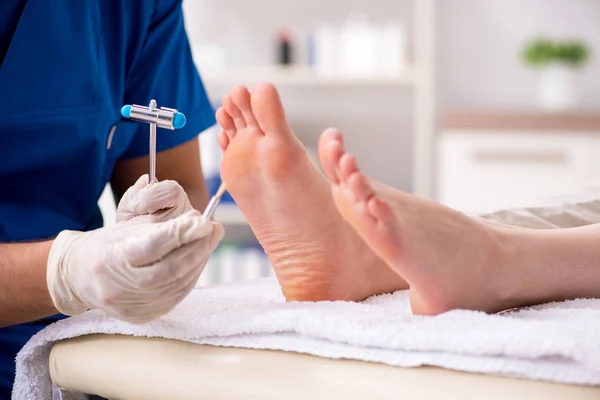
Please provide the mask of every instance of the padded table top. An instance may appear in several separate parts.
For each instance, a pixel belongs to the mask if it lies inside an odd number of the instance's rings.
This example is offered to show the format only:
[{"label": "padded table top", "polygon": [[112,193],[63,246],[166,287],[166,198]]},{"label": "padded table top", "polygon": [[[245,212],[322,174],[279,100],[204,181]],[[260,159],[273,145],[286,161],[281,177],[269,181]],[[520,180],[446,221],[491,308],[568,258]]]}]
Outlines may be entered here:
[{"label": "padded table top", "polygon": [[428,400],[473,399],[566,399],[575,400],[600,399],[600,388],[570,386],[457,372],[430,367],[405,368],[348,360],[336,360],[295,353],[208,346],[166,339],[110,335],[90,335],[64,341],[55,345],[50,355],[50,371],[53,382],[58,386],[72,391],[98,395],[109,399],[131,400],[274,399],[392,399],[404,398]]}]

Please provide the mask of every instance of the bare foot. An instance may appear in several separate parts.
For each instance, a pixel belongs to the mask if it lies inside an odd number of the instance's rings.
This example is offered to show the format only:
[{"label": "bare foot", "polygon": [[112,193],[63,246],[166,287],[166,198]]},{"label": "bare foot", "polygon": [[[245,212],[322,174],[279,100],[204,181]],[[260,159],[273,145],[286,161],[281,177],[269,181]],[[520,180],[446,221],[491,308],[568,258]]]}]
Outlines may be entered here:
[{"label": "bare foot", "polygon": [[497,286],[501,279],[500,234],[490,225],[476,220],[438,204],[424,200],[390,187],[367,177],[360,172],[355,158],[344,151],[342,134],[334,130],[329,130],[322,135],[319,146],[321,162],[332,183],[333,196],[338,209],[342,215],[356,230],[376,253],[395,271],[409,283],[411,291],[411,305],[414,313],[432,315],[458,308],[495,312],[505,308]]},{"label": "bare foot", "polygon": [[254,88],[251,95],[245,87],[236,87],[224,100],[223,107],[218,110],[217,119],[223,130],[219,136],[219,142],[224,152],[221,173],[229,191],[246,217],[253,231],[269,256],[287,301],[361,300],[373,295],[407,288],[406,283],[396,274],[367,246],[353,229],[339,214],[332,200],[328,181],[310,161],[304,148],[289,126],[278,93],[272,85],[264,84]]}]

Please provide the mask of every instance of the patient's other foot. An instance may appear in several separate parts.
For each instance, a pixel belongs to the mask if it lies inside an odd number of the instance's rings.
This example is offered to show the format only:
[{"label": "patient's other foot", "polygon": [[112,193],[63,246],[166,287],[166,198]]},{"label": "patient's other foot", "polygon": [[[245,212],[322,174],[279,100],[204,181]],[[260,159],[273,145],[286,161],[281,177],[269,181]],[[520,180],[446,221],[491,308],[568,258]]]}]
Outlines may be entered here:
[{"label": "patient's other foot", "polygon": [[269,256],[287,301],[361,300],[373,295],[407,288],[405,282],[391,270],[362,240],[338,212],[332,200],[328,181],[310,161],[304,148],[289,126],[277,91],[272,85],[264,84],[254,88],[251,95],[245,87],[236,87],[224,100],[224,105],[217,113],[217,118],[223,130],[218,137],[224,153],[221,169],[223,181],[249,222],[250,226]]},{"label": "patient's other foot", "polygon": [[438,204],[421,199],[368,178],[359,171],[355,158],[344,151],[342,135],[338,132],[329,130],[321,137],[319,149],[322,164],[332,183],[333,196],[339,211],[379,256],[409,283],[411,291],[411,305],[414,313],[430,315],[444,312],[455,308],[472,309],[493,312],[504,309],[497,285],[502,280],[500,252],[500,236],[493,227]]}]

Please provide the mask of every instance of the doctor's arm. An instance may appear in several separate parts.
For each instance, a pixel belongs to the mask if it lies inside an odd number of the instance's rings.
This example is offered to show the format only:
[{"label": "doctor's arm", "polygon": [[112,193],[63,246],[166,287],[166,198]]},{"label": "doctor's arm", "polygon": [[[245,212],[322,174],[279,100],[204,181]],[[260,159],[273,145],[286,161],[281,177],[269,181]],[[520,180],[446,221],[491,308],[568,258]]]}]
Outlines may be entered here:
[{"label": "doctor's arm", "polygon": [[58,313],[50,297],[46,281],[46,267],[52,241],[17,244],[0,244],[0,327],[32,321]]},{"label": "doctor's arm", "polygon": [[[201,166],[198,138],[195,138],[185,143],[157,154],[157,179],[161,181],[170,180],[178,182],[183,188],[186,193],[193,208],[202,211],[208,203],[209,197]],[[122,197],[126,190],[130,187],[143,175],[148,173],[148,156],[117,161],[111,180],[111,185],[117,204]]]}]

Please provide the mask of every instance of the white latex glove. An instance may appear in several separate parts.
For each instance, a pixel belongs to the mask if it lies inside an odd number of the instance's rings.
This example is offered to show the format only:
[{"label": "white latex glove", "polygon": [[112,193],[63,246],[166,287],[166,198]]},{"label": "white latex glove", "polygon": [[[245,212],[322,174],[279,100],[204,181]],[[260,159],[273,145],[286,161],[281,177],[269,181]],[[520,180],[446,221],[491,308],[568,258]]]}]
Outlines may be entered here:
[{"label": "white latex glove", "polygon": [[133,323],[145,323],[168,313],[193,289],[209,256],[223,236],[222,226],[204,218],[198,211],[191,211],[164,222],[153,222],[149,216],[142,216],[104,228],[88,232],[63,231],[56,238],[51,249],[47,267],[47,281],[50,294],[57,310],[66,315],[77,315],[91,308],[104,310],[108,315]]},{"label": "white latex glove", "polygon": [[153,221],[165,221],[180,215],[193,209],[187,195],[184,190],[176,181],[168,180],[152,183],[154,184],[148,186],[149,176],[146,174],[139,178],[137,182],[125,192],[118,206],[116,214],[116,222],[126,221],[141,215],[150,215]]}]

